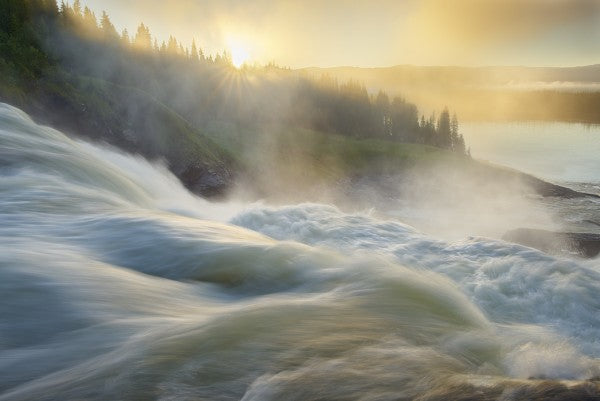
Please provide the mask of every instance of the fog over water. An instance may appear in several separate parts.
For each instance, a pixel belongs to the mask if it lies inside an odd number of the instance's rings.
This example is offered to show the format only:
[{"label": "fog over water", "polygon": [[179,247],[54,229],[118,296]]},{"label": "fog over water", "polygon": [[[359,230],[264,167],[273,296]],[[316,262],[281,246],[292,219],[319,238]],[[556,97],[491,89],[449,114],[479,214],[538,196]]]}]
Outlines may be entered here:
[{"label": "fog over water", "polygon": [[[7,105],[0,105],[0,379],[0,400],[105,399],[381,400],[426,398],[459,388],[468,393],[470,386],[499,389],[505,399],[532,399],[527,390],[543,379],[584,381],[600,376],[600,267],[598,260],[582,261],[555,258],[531,249],[481,237],[465,237],[451,243],[426,235],[399,220],[378,218],[369,213],[347,213],[331,205],[301,204],[273,207],[264,204],[210,203],[189,193],[165,168],[130,155],[70,139],[53,129],[38,126],[23,113]],[[581,389],[591,394],[595,385],[589,382]]]}]

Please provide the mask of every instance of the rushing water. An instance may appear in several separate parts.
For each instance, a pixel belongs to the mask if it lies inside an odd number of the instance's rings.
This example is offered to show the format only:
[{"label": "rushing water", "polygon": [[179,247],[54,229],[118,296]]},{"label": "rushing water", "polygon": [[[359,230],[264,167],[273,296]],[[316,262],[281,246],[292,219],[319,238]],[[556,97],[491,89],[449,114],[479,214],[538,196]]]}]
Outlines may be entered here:
[{"label": "rushing water", "polygon": [[[347,214],[330,205],[304,204],[275,208],[262,205],[211,204],[188,193],[166,169],[139,158],[73,140],[52,129],[38,126],[19,110],[0,104],[0,400],[122,400],[145,399],[180,400],[354,400],[449,399],[448,392],[495,391],[505,400],[544,398],[529,388],[540,381],[526,379],[588,380],[600,375],[600,274],[598,262],[557,259],[531,249],[483,238],[471,238],[449,243],[422,234],[401,222],[380,220],[368,214]],[[588,382],[577,390],[593,397],[598,394],[595,384]]]}]

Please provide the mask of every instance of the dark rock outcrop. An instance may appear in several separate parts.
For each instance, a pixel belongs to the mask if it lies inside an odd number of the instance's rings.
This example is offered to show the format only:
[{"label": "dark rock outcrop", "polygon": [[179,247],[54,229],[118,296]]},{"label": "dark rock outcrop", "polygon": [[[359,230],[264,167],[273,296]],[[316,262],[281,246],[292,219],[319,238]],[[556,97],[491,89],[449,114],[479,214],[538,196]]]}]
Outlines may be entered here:
[{"label": "dark rock outcrop", "polygon": [[233,175],[227,166],[207,166],[200,163],[189,165],[181,174],[176,174],[181,181],[190,191],[208,198],[218,198],[224,196],[233,183]]},{"label": "dark rock outcrop", "polygon": [[503,237],[504,240],[535,248],[547,253],[556,254],[563,254],[574,255],[587,258],[592,258],[597,256],[600,252],[600,234],[586,233],[567,233],[555,232],[537,229],[522,228],[508,231]]},{"label": "dark rock outcrop", "polygon": [[524,173],[519,173],[522,181],[531,188],[538,194],[544,197],[556,197],[572,199],[573,198],[581,198],[585,197],[600,198],[600,195],[586,193],[577,191],[561,186],[550,183]]}]

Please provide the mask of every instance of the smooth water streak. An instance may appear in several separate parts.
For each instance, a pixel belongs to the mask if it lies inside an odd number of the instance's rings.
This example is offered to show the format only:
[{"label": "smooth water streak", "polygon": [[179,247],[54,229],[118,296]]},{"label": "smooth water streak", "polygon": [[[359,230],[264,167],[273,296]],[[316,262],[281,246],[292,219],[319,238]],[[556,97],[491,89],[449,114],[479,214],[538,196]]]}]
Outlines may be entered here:
[{"label": "smooth water streak", "polygon": [[0,400],[101,399],[349,399],[410,399],[431,389],[475,377],[493,377],[495,381],[530,378],[585,379],[600,375],[600,299],[600,277],[597,261],[579,262],[554,258],[530,249],[484,238],[470,238],[450,243],[425,235],[399,221],[379,219],[367,213],[346,213],[331,205],[304,204],[275,207],[259,204],[211,203],[190,194],[164,166],[102,146],[81,142],[35,123],[16,108],[0,104],[0,386]]}]

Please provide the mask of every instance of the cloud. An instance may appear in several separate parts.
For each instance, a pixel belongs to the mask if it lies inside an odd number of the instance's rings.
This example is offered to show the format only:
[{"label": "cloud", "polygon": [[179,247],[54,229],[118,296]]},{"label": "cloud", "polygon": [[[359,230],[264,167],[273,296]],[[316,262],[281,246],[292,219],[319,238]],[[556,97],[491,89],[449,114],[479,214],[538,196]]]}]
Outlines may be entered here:
[{"label": "cloud", "polygon": [[595,0],[422,0],[411,24],[415,32],[424,38],[444,42],[457,42],[465,44],[486,44],[520,40],[528,40],[558,29],[568,28],[583,31],[596,28],[600,11],[600,1]]}]

